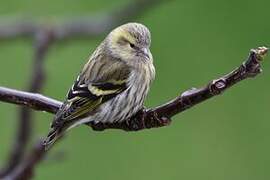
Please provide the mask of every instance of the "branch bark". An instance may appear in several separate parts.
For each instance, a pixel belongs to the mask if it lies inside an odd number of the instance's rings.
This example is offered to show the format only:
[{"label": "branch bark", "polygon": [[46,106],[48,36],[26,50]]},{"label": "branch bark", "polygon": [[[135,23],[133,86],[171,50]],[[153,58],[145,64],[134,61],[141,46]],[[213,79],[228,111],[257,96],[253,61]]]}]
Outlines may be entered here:
[{"label": "branch bark", "polygon": [[[135,131],[144,129],[149,128],[158,127],[167,125],[169,119],[175,115],[181,112],[190,108],[195,105],[213,97],[219,95],[227,89],[241,81],[248,78],[252,78],[261,73],[262,69],[260,64],[269,49],[261,47],[256,49],[252,49],[246,61],[245,61],[237,68],[228,74],[217,79],[212,81],[204,87],[197,89],[196,88],[186,91],[179,96],[172,100],[160,106],[154,108],[144,109],[139,112],[134,116],[130,119],[121,123],[115,123],[109,124],[97,122],[93,122],[86,124],[90,126],[95,130],[101,131],[107,129],[120,129],[128,131]],[[34,109],[34,110],[45,111],[49,113],[55,114],[60,107],[62,103],[56,100],[39,94],[20,91],[2,87],[0,87],[0,101],[11,103],[28,107]]]},{"label": "branch bark", "polygon": [[64,40],[68,39],[81,37],[88,38],[92,38],[106,33],[118,25],[128,22],[131,19],[137,18],[145,12],[150,8],[152,8],[156,5],[160,4],[163,0],[135,0],[124,6],[109,13],[104,13],[97,16],[89,16],[76,18],[64,23],[51,24],[47,22],[43,23],[33,20],[29,20],[29,18],[21,19],[15,22],[8,25],[5,24],[0,26],[0,39],[8,39],[22,37],[33,37],[36,33],[44,30],[45,29],[51,32],[51,36],[58,40]]},{"label": "branch bark", "polygon": [[[30,139],[32,130],[32,114],[29,108],[21,107],[18,114],[19,116],[19,121],[17,133],[15,137],[15,141],[12,148],[8,159],[5,168],[0,171],[0,177],[4,177],[16,168],[17,164],[19,164],[24,156],[26,147]],[[36,34],[34,48],[35,48],[35,52],[33,60],[33,64],[30,84],[29,89],[28,87],[29,92],[39,92],[42,88],[44,84],[45,76],[43,63],[50,44],[53,40],[49,31],[41,31]]]},{"label": "branch bark", "polygon": [[45,72],[43,68],[45,56],[51,43],[55,41],[81,37],[91,38],[96,37],[107,32],[114,27],[118,25],[126,22],[134,18],[139,16],[151,7],[158,4],[164,0],[135,0],[125,6],[110,13],[103,14],[96,17],[91,17],[74,19],[65,23],[50,24],[41,22],[22,19],[12,24],[6,25],[8,24],[1,23],[0,28],[0,39],[14,39],[20,37],[33,38],[35,41],[35,52],[30,85],[27,92],[18,91],[6,88],[0,88],[0,99],[3,101],[23,105],[20,110],[20,116],[16,138],[15,142],[5,167],[0,170],[0,179],[6,178],[11,179],[30,179],[32,176],[32,172],[35,166],[40,160],[44,154],[39,144],[33,148],[33,152],[26,157],[26,161],[22,160],[25,153],[25,149],[30,137],[32,121],[31,120],[31,113],[29,107],[36,110],[41,110],[56,113],[56,112],[61,104],[62,103],[32,92],[40,92],[44,83]]},{"label": "branch bark", "polygon": [[[262,47],[256,49],[252,49],[246,61],[242,63],[239,67],[226,75],[222,77],[212,81],[204,87],[197,89],[193,89],[186,91],[179,96],[167,103],[163,105],[153,108],[142,110],[129,119],[120,123],[109,123],[93,122],[86,124],[94,129],[92,130],[102,131],[106,129],[121,129],[127,131],[136,131],[140,130],[160,127],[169,125],[171,121],[170,118],[179,113],[190,108],[195,105],[217,95],[219,95],[227,89],[241,81],[247,78],[255,77],[257,75],[262,71],[260,64],[269,49]],[[0,100],[6,102],[24,106],[37,110],[44,111],[55,114],[60,107],[62,103],[58,101],[39,94],[19,91],[11,89],[0,87]],[[42,159],[46,154],[42,142],[38,142],[32,151],[14,172],[8,175],[9,178],[14,179],[20,178],[23,179],[28,179],[32,176],[34,168]]]},{"label": "branch bark", "polygon": [[21,91],[16,90],[4,87],[0,87],[0,101],[15,104],[26,107],[39,111],[44,111],[46,112],[55,114],[58,110],[62,103],[63,102],[58,101],[48,97],[42,95],[37,93],[33,93]]}]

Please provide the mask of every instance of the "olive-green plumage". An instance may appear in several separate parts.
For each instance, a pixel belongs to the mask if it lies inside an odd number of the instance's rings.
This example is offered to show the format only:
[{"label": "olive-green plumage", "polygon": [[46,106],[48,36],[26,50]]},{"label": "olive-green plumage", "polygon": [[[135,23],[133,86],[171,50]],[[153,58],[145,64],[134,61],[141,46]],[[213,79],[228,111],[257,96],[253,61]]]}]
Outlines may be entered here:
[{"label": "olive-green plumage", "polygon": [[90,121],[113,122],[126,120],[143,107],[143,103],[155,74],[155,70],[153,64],[153,59],[149,49],[151,41],[150,32],[144,25],[136,23],[128,23],[117,28],[112,31],[98,47],[91,56],[71,88],[68,93],[65,101],[60,109],[57,113],[51,125],[52,128],[44,142],[46,148],[50,147],[56,139],[69,129],[76,126]]}]

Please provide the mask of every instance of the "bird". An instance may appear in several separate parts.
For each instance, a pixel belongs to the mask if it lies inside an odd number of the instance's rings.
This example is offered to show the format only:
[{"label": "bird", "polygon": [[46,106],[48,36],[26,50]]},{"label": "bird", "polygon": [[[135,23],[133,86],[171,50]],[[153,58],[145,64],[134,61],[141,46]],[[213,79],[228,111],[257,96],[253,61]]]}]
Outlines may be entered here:
[{"label": "bird", "polygon": [[53,119],[49,133],[43,142],[46,150],[50,148],[59,137],[63,136],[67,131],[77,126],[86,123],[93,122],[111,123],[127,121],[133,115],[143,108],[143,105],[152,83],[155,78],[155,68],[153,62],[153,57],[150,50],[151,40],[151,34],[148,28],[143,24],[134,22],[130,22],[117,27],[110,32],[91,55],[68,92],[65,100]]}]

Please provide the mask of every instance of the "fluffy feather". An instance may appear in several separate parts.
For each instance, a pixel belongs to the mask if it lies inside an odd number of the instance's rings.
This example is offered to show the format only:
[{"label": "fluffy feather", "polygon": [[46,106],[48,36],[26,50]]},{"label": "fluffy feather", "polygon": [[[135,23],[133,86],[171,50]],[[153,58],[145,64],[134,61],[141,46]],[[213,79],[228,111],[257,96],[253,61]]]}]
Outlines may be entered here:
[{"label": "fluffy feather", "polygon": [[68,130],[78,125],[91,121],[111,122],[122,121],[130,117],[142,108],[144,100],[149,90],[150,85],[155,75],[152,56],[149,49],[151,40],[149,30],[143,25],[136,23],[129,23],[119,27],[112,31],[94,52],[69,91],[66,99],[59,111],[57,113],[52,123],[50,132],[44,142],[44,145],[48,148],[55,142],[57,138],[61,136]]}]

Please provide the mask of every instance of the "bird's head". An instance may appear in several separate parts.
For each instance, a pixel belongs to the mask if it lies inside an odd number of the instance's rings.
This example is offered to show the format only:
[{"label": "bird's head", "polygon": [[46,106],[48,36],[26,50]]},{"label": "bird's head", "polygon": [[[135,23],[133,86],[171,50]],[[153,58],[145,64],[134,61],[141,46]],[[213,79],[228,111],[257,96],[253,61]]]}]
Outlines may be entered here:
[{"label": "bird's head", "polygon": [[152,63],[152,55],[150,51],[151,37],[150,33],[147,27],[141,24],[137,23],[128,23],[118,27],[111,32],[106,39],[106,45],[109,52],[113,57],[117,58],[122,61],[125,61],[128,65],[135,66],[138,64],[145,63]]}]

